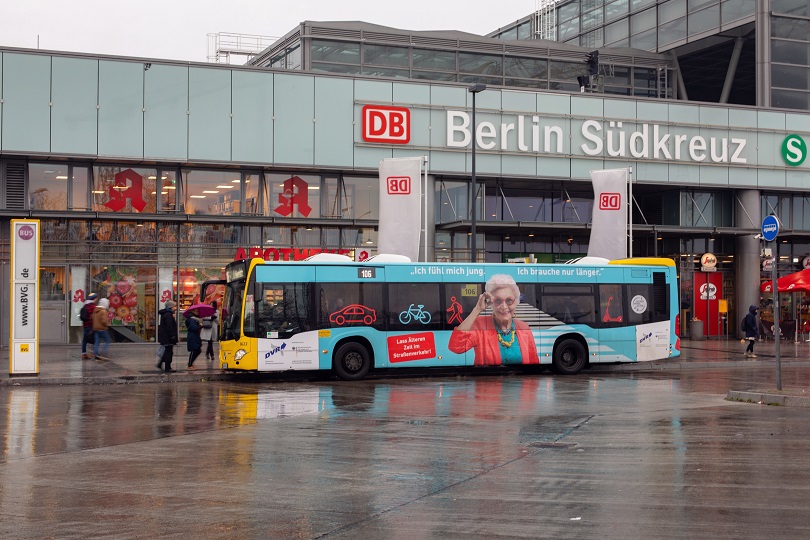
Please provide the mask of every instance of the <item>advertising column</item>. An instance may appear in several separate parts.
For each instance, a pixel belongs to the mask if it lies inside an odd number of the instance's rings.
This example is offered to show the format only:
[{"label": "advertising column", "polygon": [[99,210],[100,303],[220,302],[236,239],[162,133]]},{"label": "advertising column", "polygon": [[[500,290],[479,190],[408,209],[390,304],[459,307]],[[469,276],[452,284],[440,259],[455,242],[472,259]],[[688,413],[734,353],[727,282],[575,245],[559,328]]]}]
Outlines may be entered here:
[{"label": "advertising column", "polygon": [[38,349],[39,311],[39,295],[38,288],[40,241],[40,225],[38,220],[11,220],[11,283],[10,316],[11,325],[10,340],[10,359],[9,363],[10,375],[39,375]]}]

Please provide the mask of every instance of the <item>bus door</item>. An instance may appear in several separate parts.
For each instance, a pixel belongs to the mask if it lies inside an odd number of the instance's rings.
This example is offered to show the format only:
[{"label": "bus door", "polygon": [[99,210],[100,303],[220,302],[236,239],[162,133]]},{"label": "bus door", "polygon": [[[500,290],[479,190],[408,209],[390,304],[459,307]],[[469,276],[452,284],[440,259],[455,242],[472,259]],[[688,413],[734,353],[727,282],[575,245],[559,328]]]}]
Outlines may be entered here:
[{"label": "bus door", "polygon": [[313,295],[315,276],[315,267],[310,265],[285,264],[264,265],[255,267],[254,281],[250,284],[245,301],[245,334],[251,333],[257,338],[258,366],[259,371],[308,370],[319,369],[318,341],[313,308]]}]

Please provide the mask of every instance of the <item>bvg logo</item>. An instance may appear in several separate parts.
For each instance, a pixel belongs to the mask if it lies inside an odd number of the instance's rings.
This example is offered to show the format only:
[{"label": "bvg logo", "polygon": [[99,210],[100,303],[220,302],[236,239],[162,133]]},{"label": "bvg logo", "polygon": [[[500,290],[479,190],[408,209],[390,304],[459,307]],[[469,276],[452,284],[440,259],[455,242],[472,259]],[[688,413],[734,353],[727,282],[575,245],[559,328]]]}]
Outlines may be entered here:
[{"label": "bvg logo", "polygon": [[410,113],[409,109],[401,107],[375,106],[367,105],[362,108],[362,137],[364,141],[397,144],[407,144],[410,140]]},{"label": "bvg logo", "polygon": [[411,193],[411,178],[407,176],[393,176],[386,178],[387,192],[390,195],[407,195]]},{"label": "bvg logo", "polygon": [[621,210],[621,193],[601,193],[599,200],[599,210]]},{"label": "bvg logo", "polygon": [[799,135],[793,134],[787,136],[783,142],[782,147],[782,157],[786,164],[790,166],[796,166],[801,165],[807,156],[807,146],[803,139]]}]

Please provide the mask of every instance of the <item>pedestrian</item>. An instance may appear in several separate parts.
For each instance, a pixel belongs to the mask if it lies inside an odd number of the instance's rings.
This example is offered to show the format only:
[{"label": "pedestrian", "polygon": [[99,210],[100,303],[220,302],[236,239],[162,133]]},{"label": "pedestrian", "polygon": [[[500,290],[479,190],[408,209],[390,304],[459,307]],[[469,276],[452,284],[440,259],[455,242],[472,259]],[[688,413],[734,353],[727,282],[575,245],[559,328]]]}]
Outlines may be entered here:
[{"label": "pedestrian", "polygon": [[164,352],[156,366],[159,370],[165,366],[165,372],[176,372],[171,366],[173,359],[173,348],[178,342],[178,333],[177,324],[173,312],[175,306],[175,302],[168,300],[159,312],[158,337],[158,341],[164,348]]},{"label": "pedestrian", "polygon": [[758,332],[757,327],[756,315],[758,310],[758,306],[750,305],[748,314],[744,317],[742,325],[745,335],[745,339],[749,342],[745,351],[745,356],[751,358],[758,358],[754,353],[754,345],[756,341]]},{"label": "pedestrian", "polygon": [[79,316],[83,326],[82,349],[82,359],[93,359],[92,355],[87,353],[87,344],[91,345],[95,343],[92,316],[94,310],[96,306],[97,294],[95,293],[90,293],[80,311]]},{"label": "pedestrian", "polygon": [[[109,321],[108,309],[109,307],[109,299],[103,298],[98,301],[98,306],[93,310],[92,325],[94,332],[94,355],[97,360],[109,360],[107,356],[110,343],[110,336],[108,331]],[[100,351],[100,343],[104,340],[104,344]]]},{"label": "pedestrian", "polygon": [[188,331],[186,339],[187,343],[187,348],[189,355],[187,370],[195,370],[193,363],[200,354],[202,347],[202,341],[200,333],[202,328],[202,324],[197,308],[184,313],[186,318],[185,322]]},{"label": "pedestrian", "polygon": [[213,301],[210,305],[214,308],[214,312],[211,316],[202,318],[202,328],[200,334],[201,340],[207,343],[206,354],[206,359],[212,362],[215,358],[213,342],[218,339],[218,329],[217,302]]}]

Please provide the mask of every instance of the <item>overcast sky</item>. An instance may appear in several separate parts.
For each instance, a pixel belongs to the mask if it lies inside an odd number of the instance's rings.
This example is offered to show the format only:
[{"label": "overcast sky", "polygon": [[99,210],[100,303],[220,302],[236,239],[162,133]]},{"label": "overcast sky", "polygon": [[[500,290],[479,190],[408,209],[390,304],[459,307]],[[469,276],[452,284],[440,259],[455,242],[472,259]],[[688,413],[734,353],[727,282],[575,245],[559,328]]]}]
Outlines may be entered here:
[{"label": "overcast sky", "polygon": [[[5,46],[190,61],[206,61],[208,54],[208,33],[224,32],[281,37],[303,21],[343,21],[358,20],[408,30],[458,30],[484,35],[531,13],[535,8],[535,0],[407,0],[401,3],[389,0],[74,0],[0,0],[0,46]],[[232,63],[245,63],[238,59]]]}]

